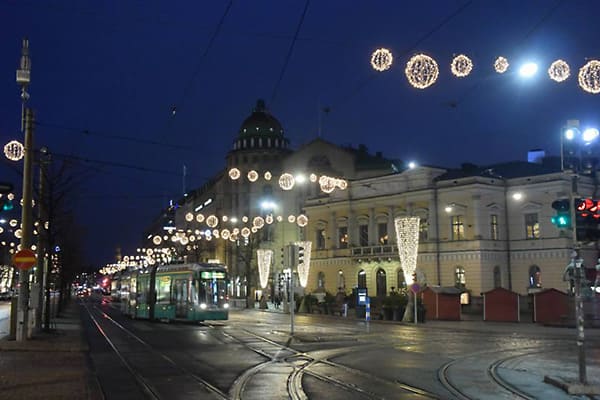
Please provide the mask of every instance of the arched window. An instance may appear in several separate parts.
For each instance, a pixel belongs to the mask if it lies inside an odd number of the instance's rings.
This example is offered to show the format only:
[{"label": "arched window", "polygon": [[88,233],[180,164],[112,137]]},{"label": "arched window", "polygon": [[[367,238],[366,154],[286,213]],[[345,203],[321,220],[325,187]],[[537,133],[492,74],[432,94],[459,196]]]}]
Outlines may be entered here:
[{"label": "arched window", "polygon": [[385,270],[381,269],[381,268],[377,270],[376,277],[376,295],[379,296],[386,296],[387,292],[386,275],[386,274]]},{"label": "arched window", "polygon": [[466,287],[466,283],[465,270],[462,266],[457,266],[455,270],[455,287],[462,289]]},{"label": "arched window", "polygon": [[532,288],[540,288],[542,287],[541,274],[541,270],[538,266],[534,265],[532,265],[529,269],[529,287]]},{"label": "arched window", "polygon": [[338,276],[337,285],[338,291],[345,291],[345,280],[344,275],[342,270],[339,270],[338,272]]},{"label": "arched window", "polygon": [[358,273],[358,288],[365,288],[367,287],[366,280],[366,271],[364,270],[360,270]]},{"label": "arched window", "polygon": [[325,287],[325,276],[324,272],[320,271],[318,274],[317,279],[317,287],[320,289],[324,289]]},{"label": "arched window", "polygon": [[407,287],[405,279],[404,272],[402,268],[399,268],[397,271],[397,277],[398,291],[401,291],[406,289]]},{"label": "arched window", "polygon": [[502,286],[501,275],[500,267],[499,266],[495,266],[493,270],[493,286],[494,288],[498,288]]}]

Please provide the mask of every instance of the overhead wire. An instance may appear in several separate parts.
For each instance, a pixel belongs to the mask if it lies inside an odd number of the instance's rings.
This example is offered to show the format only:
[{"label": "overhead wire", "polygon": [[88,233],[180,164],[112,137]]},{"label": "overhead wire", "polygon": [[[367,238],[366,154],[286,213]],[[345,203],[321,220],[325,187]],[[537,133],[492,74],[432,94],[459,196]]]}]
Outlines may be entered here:
[{"label": "overhead wire", "polygon": [[271,98],[271,103],[274,103],[280,84],[287,69],[287,67],[297,40],[299,32],[303,24],[310,2],[310,0],[306,0],[304,8],[293,38],[287,53],[279,76],[276,82]]}]

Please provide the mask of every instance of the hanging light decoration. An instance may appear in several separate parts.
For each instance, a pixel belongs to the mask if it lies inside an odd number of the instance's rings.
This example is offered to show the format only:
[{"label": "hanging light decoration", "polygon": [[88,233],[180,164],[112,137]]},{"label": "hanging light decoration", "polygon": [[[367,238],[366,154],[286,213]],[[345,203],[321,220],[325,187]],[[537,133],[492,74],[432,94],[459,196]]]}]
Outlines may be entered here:
[{"label": "hanging light decoration", "polygon": [[272,224],[274,221],[273,216],[274,215],[270,214],[266,216],[265,221],[268,224]]},{"label": "hanging light decoration", "polygon": [[222,216],[222,220],[223,222],[227,222],[229,218],[227,215],[223,215],[225,216]]},{"label": "hanging light decoration", "polygon": [[248,172],[247,177],[250,182],[254,182],[258,179],[259,175],[257,171],[253,170],[252,170]]},{"label": "hanging light decoration", "polygon": [[240,170],[236,168],[231,168],[229,171],[229,176],[232,180],[236,180],[240,178],[241,174]]},{"label": "hanging light decoration", "polygon": [[410,59],[407,64],[405,70],[405,74],[410,84],[414,87],[420,89],[424,89],[435,83],[438,77],[439,73],[438,65],[434,59],[424,54],[417,54]]},{"label": "hanging light decoration", "polygon": [[230,231],[227,229],[222,229],[220,233],[221,238],[225,240],[229,239],[230,235]]},{"label": "hanging light decoration", "polygon": [[214,229],[212,232],[212,236],[217,237],[215,238],[219,238],[220,233],[218,229]]},{"label": "hanging light decoration", "polygon": [[330,193],[334,191],[336,186],[336,183],[334,179],[330,177],[326,176],[321,176],[319,179],[319,183],[321,191],[325,193]]},{"label": "hanging light decoration", "polygon": [[562,82],[566,80],[570,75],[570,68],[568,64],[560,59],[553,62],[550,66],[548,70],[548,74],[551,79],[557,82]]},{"label": "hanging light decoration", "polygon": [[590,60],[579,70],[578,79],[580,87],[585,91],[589,93],[596,94],[600,93],[600,61],[596,60]]},{"label": "hanging light decoration", "polygon": [[200,213],[196,215],[196,220],[198,223],[202,223],[205,219],[204,215]]},{"label": "hanging light decoration", "polygon": [[242,218],[242,222],[245,223],[249,222],[248,221],[248,217],[247,216],[243,216]]},{"label": "hanging light decoration", "polygon": [[299,227],[305,227],[308,223],[308,218],[306,215],[302,214],[301,214],[296,218],[296,222]]},{"label": "hanging light decoration", "polygon": [[206,223],[209,227],[213,228],[217,226],[219,221],[219,220],[215,215],[211,215],[206,218]]},{"label": "hanging light decoration", "polygon": [[260,229],[264,226],[265,222],[263,218],[260,216],[258,216],[253,219],[253,227]]},{"label": "hanging light decoration", "polygon": [[242,227],[241,233],[242,237],[247,238],[249,237],[251,232],[249,228],[248,227],[244,227],[243,229]]},{"label": "hanging light decoration", "polygon": [[280,215],[278,215],[276,219],[277,219],[277,222],[279,222],[283,221],[283,217]]},{"label": "hanging light decoration", "polygon": [[451,70],[454,75],[458,77],[464,77],[468,76],[471,72],[473,68],[473,64],[471,59],[463,54],[461,54],[453,58],[451,65]]},{"label": "hanging light decoration", "polygon": [[418,253],[419,235],[420,217],[398,217],[394,220],[401,267],[403,271],[406,284],[409,285],[413,283],[413,274],[416,268],[417,258]]},{"label": "hanging light decoration", "polygon": [[268,181],[270,181],[272,177],[272,176],[271,172],[267,171],[264,174],[264,179]]},{"label": "hanging light decoration", "polygon": [[4,153],[7,158],[12,161],[18,161],[24,157],[24,146],[19,141],[14,140],[7,143],[4,147]]},{"label": "hanging light decoration", "polygon": [[158,246],[159,245],[161,244],[162,240],[162,239],[159,235],[155,235],[157,236],[154,236],[152,241],[153,241],[154,244]]},{"label": "hanging light decoration", "polygon": [[288,222],[290,223],[294,223],[296,219],[295,215],[289,215],[288,218]]},{"label": "hanging light decoration", "polygon": [[185,219],[188,223],[189,222],[193,221],[194,217],[193,213],[189,212],[185,214]]},{"label": "hanging light decoration", "polygon": [[381,72],[389,69],[393,62],[393,56],[391,52],[387,49],[383,48],[379,48],[372,53],[371,60],[371,66],[377,71]]},{"label": "hanging light decoration", "polygon": [[251,230],[252,233],[256,233],[258,230],[259,229],[255,226],[253,226],[252,225]]},{"label": "hanging light decoration", "polygon": [[18,223],[19,222],[15,219],[13,219],[9,221],[9,225],[12,227],[16,227]]},{"label": "hanging light decoration", "polygon": [[196,240],[196,236],[194,235],[190,235],[189,237],[189,241],[192,242],[194,242]]},{"label": "hanging light decoration", "polygon": [[295,180],[293,175],[288,173],[285,173],[280,176],[279,181],[279,186],[284,190],[291,190],[295,184]]},{"label": "hanging light decoration", "polygon": [[257,249],[257,256],[259,273],[259,277],[261,288],[265,289],[267,287],[270,267],[272,262],[273,251],[269,249]]},{"label": "hanging light decoration", "polygon": [[306,287],[308,279],[310,267],[312,241],[299,241],[294,243],[295,245],[304,249],[303,252],[304,252],[300,260],[297,268],[300,284],[304,288]]},{"label": "hanging light decoration", "polygon": [[508,70],[509,66],[510,65],[508,61],[505,57],[500,56],[495,60],[494,65],[495,71],[498,73],[504,73]]},{"label": "hanging light decoration", "polygon": [[338,187],[342,190],[345,190],[347,188],[348,184],[346,180],[342,179],[338,179],[336,183],[337,187]]},{"label": "hanging light decoration", "polygon": [[317,182],[318,178],[317,174],[311,173],[309,177],[309,180],[314,183],[315,182]]}]

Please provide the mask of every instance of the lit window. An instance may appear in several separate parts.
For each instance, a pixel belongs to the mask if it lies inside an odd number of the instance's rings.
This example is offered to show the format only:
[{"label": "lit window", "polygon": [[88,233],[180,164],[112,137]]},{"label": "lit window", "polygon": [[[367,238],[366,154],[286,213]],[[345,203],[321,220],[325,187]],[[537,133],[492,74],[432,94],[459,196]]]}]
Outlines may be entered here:
[{"label": "lit window", "polygon": [[455,286],[462,289],[466,287],[466,282],[465,271],[463,267],[459,266],[455,268]]},{"label": "lit window", "polygon": [[342,227],[338,228],[339,248],[348,248],[348,228],[346,227]]},{"label": "lit window", "polygon": [[379,223],[378,226],[378,240],[381,245],[383,245],[388,244],[388,240],[387,223]]},{"label": "lit window", "polygon": [[529,287],[532,288],[541,288],[542,286],[541,275],[541,271],[539,267],[535,265],[534,265],[530,267],[529,272]]},{"label": "lit window", "polygon": [[490,217],[490,234],[491,240],[499,240],[498,221],[498,215],[494,214],[493,213]]},{"label": "lit window", "polygon": [[532,213],[528,214],[525,214],[525,223],[526,235],[526,239],[539,239],[540,237],[539,225],[538,214],[536,213]]},{"label": "lit window", "polygon": [[325,230],[323,229],[317,229],[316,234],[316,246],[317,250],[321,250],[325,249]]},{"label": "lit window", "polygon": [[463,216],[461,215],[451,216],[451,226],[452,240],[463,240],[464,238],[464,229]]}]

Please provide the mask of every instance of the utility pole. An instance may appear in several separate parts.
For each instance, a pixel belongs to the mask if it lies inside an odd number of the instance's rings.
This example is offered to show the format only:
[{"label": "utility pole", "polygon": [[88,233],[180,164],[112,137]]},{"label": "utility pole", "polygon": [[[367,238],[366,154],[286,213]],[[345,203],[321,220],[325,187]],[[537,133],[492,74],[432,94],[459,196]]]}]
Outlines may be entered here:
[{"label": "utility pole", "polygon": [[34,327],[37,333],[42,330],[42,317],[43,313],[45,276],[47,273],[45,270],[47,265],[45,257],[47,240],[47,232],[45,224],[47,220],[46,198],[45,194],[46,188],[46,167],[49,158],[48,149],[44,147],[39,150],[39,185],[38,208],[38,244],[37,255],[38,263],[35,272],[35,277],[34,296],[36,300],[34,303],[35,307],[35,320]]}]

